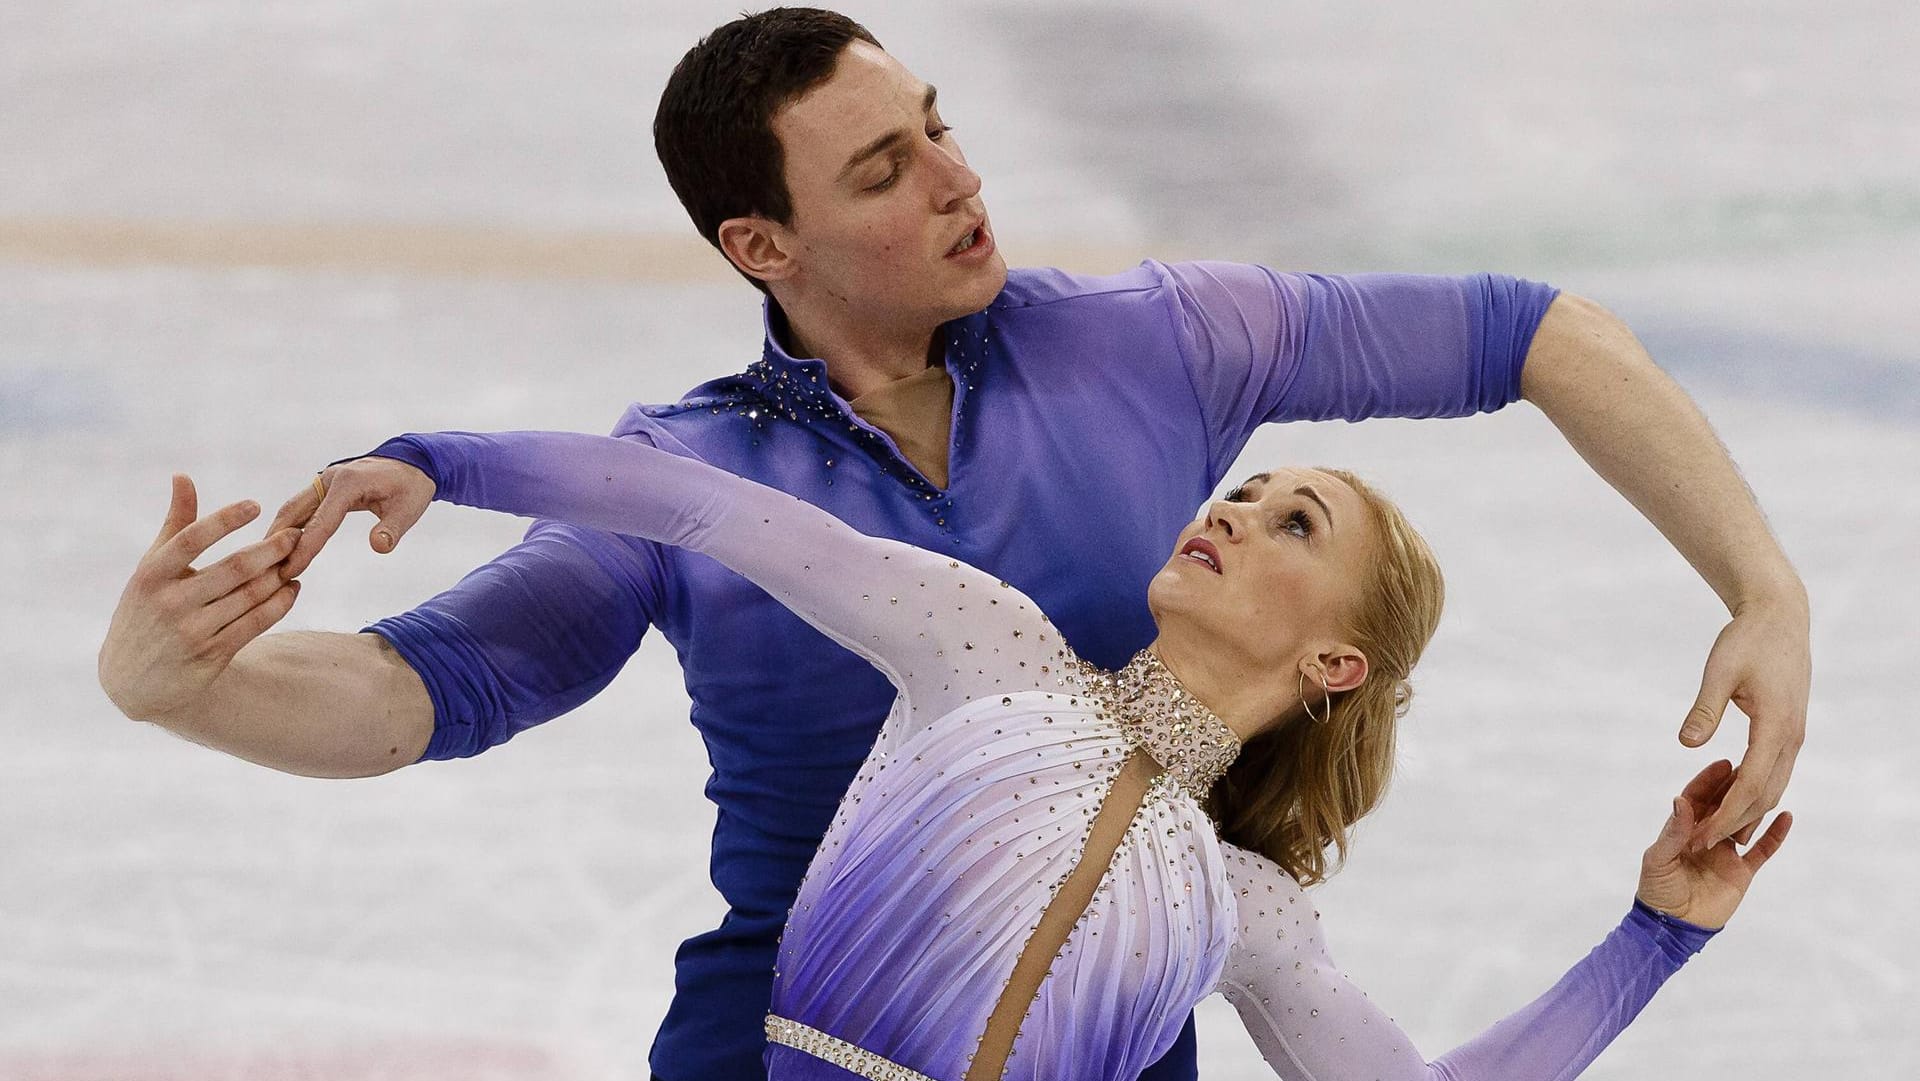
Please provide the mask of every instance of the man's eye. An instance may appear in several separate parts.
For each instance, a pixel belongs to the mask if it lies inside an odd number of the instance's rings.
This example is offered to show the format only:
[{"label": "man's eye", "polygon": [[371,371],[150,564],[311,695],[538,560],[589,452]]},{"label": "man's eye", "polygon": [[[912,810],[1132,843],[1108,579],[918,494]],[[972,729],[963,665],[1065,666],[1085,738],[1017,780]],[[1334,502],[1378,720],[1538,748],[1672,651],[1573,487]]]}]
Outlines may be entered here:
[{"label": "man's eye", "polygon": [[938,125],[927,132],[930,140],[937,142],[941,141],[945,135],[955,129],[950,125]]},{"label": "man's eye", "polygon": [[886,178],[876,184],[870,186],[865,190],[879,192],[889,189],[897,180],[900,175],[900,168],[896,165]]}]

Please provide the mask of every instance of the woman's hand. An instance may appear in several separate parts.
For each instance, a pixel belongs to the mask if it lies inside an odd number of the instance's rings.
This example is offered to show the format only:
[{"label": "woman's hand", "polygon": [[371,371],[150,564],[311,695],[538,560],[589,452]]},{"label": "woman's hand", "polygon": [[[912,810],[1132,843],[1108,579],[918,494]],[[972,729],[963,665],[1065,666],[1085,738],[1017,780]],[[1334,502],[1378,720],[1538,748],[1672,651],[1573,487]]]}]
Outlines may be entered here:
[{"label": "woman's hand", "polygon": [[1731,837],[1703,850],[1688,851],[1688,840],[1695,826],[1717,810],[1733,784],[1734,771],[1730,761],[1718,760],[1698,773],[1674,802],[1673,813],[1643,857],[1637,897],[1655,910],[1700,926],[1719,929],[1733,916],[1754,876],[1783,843],[1791,827],[1792,814],[1782,811],[1743,856]]},{"label": "woman's hand", "polygon": [[283,563],[281,578],[291,580],[304,571],[343,522],[346,514],[367,509],[380,516],[368,539],[375,553],[392,553],[401,538],[424,514],[437,489],[433,479],[416,467],[391,458],[366,457],[330,466],[319,474],[325,497],[311,483],[281,506],[268,535],[286,526],[303,527],[298,543]]}]

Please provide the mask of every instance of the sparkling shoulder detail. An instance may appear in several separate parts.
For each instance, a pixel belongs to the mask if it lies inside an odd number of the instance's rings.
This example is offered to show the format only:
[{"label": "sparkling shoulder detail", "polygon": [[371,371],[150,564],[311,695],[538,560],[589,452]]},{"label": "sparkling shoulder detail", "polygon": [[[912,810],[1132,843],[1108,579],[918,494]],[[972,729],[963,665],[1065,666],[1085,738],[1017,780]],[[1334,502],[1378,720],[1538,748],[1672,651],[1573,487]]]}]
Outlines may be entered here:
[{"label": "sparkling shoulder detail", "polygon": [[1118,671],[1108,672],[1076,657],[1068,661],[1071,668],[1084,684],[1087,695],[1194,796],[1202,799],[1240,753],[1241,743],[1228,725],[1189,692],[1152,651],[1143,649]]}]

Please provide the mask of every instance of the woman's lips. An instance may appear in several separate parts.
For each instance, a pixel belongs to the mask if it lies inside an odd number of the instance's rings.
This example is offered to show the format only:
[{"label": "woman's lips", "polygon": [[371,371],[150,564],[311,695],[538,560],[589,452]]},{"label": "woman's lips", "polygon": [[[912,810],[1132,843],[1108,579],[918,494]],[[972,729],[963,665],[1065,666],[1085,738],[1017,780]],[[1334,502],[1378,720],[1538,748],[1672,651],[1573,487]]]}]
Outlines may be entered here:
[{"label": "woman's lips", "polygon": [[1220,555],[1216,547],[1209,541],[1200,537],[1195,537],[1184,544],[1178,556],[1206,564],[1214,574],[1223,574]]}]

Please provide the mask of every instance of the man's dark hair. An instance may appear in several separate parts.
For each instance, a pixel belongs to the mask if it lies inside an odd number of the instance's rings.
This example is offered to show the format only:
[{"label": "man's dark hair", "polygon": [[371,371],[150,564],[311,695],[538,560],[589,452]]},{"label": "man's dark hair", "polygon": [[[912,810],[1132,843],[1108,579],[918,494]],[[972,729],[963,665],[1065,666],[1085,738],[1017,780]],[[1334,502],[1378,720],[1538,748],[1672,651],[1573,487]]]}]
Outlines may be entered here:
[{"label": "man's dark hair", "polygon": [[[670,183],[701,235],[719,249],[718,226],[729,218],[756,214],[787,225],[792,219],[791,197],[783,176],[784,154],[771,125],[775,112],[830,78],[840,53],[855,39],[881,47],[862,25],[838,13],[817,8],[781,7],[742,17],[715,29],[688,51],[675,68],[660,99],[653,127],[656,150]],[[764,283],[743,274],[765,293]]]}]

